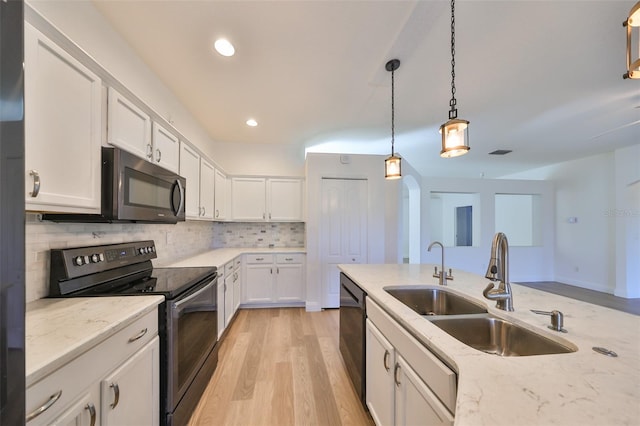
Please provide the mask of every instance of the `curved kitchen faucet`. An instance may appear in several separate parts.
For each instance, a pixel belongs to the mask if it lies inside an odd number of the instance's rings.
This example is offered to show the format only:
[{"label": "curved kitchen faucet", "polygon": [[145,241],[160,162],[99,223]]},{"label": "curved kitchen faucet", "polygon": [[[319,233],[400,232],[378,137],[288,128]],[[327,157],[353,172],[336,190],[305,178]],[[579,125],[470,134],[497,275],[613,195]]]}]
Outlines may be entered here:
[{"label": "curved kitchen faucet", "polygon": [[508,241],[506,236],[502,231],[495,234],[492,244],[491,256],[485,277],[493,281],[500,281],[498,288],[494,288],[494,284],[490,282],[483,292],[484,297],[488,299],[497,301],[496,307],[506,311],[513,311],[512,289],[509,282],[508,251]]},{"label": "curved kitchen faucet", "polygon": [[439,285],[446,286],[446,280],[453,280],[452,271],[453,270],[449,269],[449,273],[446,272],[444,264],[444,247],[442,243],[438,241],[433,241],[428,247],[427,251],[431,252],[431,248],[435,245],[439,245],[441,248],[441,270],[439,273],[436,265],[433,276],[434,277],[439,279]]}]

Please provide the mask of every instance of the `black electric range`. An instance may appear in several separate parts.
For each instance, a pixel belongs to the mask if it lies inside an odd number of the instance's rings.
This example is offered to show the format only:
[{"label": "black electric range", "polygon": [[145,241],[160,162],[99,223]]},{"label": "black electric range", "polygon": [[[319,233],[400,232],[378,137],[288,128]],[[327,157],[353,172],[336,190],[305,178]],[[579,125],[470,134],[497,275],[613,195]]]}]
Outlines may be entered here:
[{"label": "black electric range", "polygon": [[162,425],[186,424],[217,365],[217,318],[218,314],[217,287],[217,269],[212,267],[154,268],[150,259],[157,258],[156,246],[152,240],[125,243],[60,249],[51,249],[50,282],[50,297],[72,297],[134,295],[163,295],[166,301],[159,306],[158,324],[160,343],[160,419]]}]

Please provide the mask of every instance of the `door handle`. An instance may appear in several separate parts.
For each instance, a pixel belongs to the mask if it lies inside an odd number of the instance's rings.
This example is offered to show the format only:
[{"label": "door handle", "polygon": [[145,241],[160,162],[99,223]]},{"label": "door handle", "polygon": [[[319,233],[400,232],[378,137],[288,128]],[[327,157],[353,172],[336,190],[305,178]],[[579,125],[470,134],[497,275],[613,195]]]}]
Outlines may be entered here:
[{"label": "door handle", "polygon": [[400,366],[397,362],[394,369],[394,381],[397,387],[398,385],[398,388],[401,384],[401,383],[398,379],[398,371],[400,370]]},{"label": "door handle", "polygon": [[386,371],[389,371],[390,369],[389,365],[388,364],[388,358],[390,354],[388,350],[385,350],[385,352],[383,358],[383,364]]},{"label": "door handle", "polygon": [[114,390],[114,402],[109,406],[113,409],[115,409],[116,408],[119,402],[120,394],[119,387],[117,383],[113,383],[109,386]]},{"label": "door handle", "polygon": [[146,328],[142,329],[137,335],[130,338],[128,340],[129,343],[132,343],[138,340],[144,336],[147,333],[148,329]]},{"label": "door handle", "polygon": [[147,144],[147,150],[146,155],[148,159],[152,159],[153,155],[153,149],[151,144]]},{"label": "door handle", "polygon": [[96,412],[95,407],[93,403],[88,403],[85,407],[85,409],[89,411],[90,415],[90,426],[95,426],[96,420]]},{"label": "door handle", "polygon": [[29,175],[33,177],[33,189],[31,193],[30,191],[30,196],[33,198],[37,197],[39,193],[40,189],[40,180],[39,173],[35,170],[30,170]]},{"label": "door handle", "polygon": [[28,422],[42,414],[52,406],[58,401],[62,394],[62,390],[60,390],[48,398],[50,399],[37,409],[27,415],[25,420]]},{"label": "door handle", "polygon": [[156,149],[156,156],[157,156],[156,160],[159,164],[161,161],[161,151],[158,149]]}]

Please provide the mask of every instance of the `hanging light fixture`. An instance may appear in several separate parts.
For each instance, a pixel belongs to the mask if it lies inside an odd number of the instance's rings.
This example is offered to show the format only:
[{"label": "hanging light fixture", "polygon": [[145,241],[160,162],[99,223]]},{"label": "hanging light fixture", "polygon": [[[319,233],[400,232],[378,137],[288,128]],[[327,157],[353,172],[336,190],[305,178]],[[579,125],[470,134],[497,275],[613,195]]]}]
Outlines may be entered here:
[{"label": "hanging light fixture", "polygon": [[462,155],[469,151],[468,130],[469,121],[457,118],[457,112],[455,94],[456,90],[455,85],[455,23],[454,6],[455,0],[451,0],[451,65],[452,69],[451,74],[451,92],[452,96],[450,103],[449,120],[440,127],[440,132],[442,136],[442,149],[439,156],[448,158]]},{"label": "hanging light fixture", "polygon": [[385,68],[386,70],[391,72],[391,156],[385,160],[385,179],[397,179],[401,177],[401,158],[395,155],[394,150],[394,116],[395,112],[394,107],[394,72],[400,67],[400,61],[397,59],[392,59],[386,63]]},{"label": "hanging light fixture", "polygon": [[[623,26],[626,27],[627,39],[626,51],[627,57],[626,59],[627,71],[623,76],[623,78],[640,79],[640,2],[638,2],[630,9],[629,16],[625,22],[623,22]],[[636,51],[636,57],[632,60],[632,51]],[[632,33],[635,33],[635,43],[632,41]],[[635,44],[635,50],[633,46]]]}]

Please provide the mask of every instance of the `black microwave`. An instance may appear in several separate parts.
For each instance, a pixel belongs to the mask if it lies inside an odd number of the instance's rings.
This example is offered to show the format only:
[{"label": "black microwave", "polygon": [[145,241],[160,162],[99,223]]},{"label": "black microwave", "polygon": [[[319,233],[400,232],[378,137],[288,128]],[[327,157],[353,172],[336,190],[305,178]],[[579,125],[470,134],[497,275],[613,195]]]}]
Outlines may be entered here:
[{"label": "black microwave", "polygon": [[101,214],[43,214],[43,219],[59,222],[133,222],[156,223],[175,223],[185,220],[185,207],[186,179],[174,173],[118,148],[102,147],[102,155]]}]

